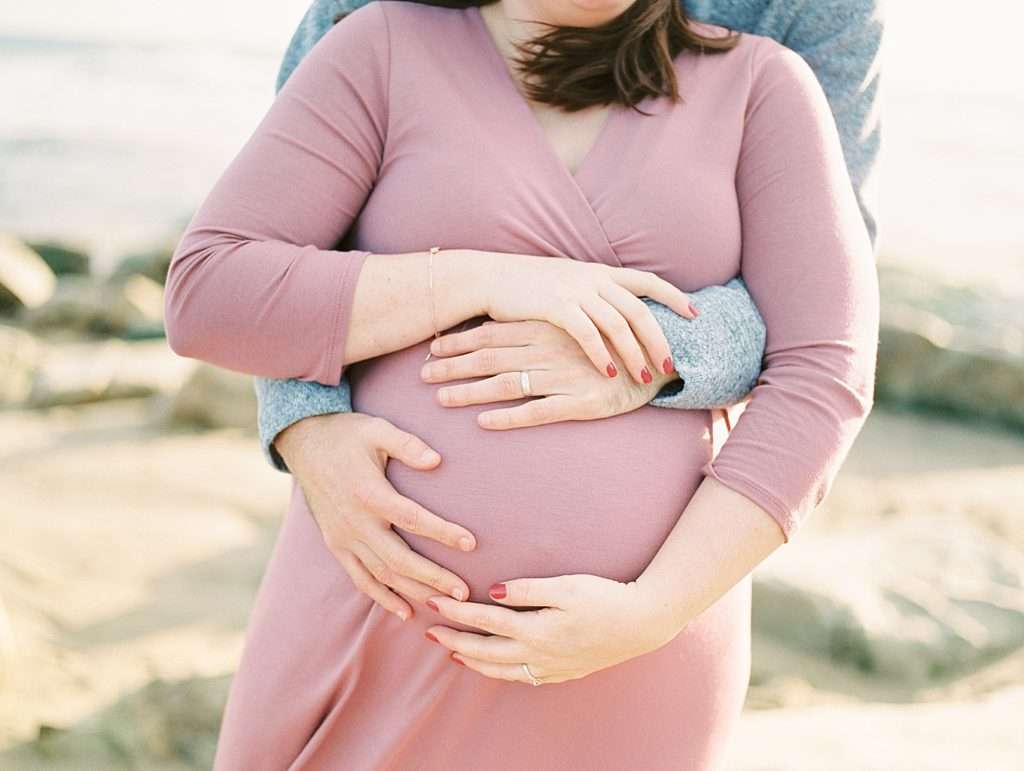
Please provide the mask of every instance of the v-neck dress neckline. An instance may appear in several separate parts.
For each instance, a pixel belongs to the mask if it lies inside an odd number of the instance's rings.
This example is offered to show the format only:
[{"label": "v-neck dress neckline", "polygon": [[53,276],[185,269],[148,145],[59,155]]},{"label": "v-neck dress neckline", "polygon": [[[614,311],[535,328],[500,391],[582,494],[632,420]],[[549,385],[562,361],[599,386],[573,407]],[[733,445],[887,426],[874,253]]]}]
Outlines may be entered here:
[{"label": "v-neck dress neckline", "polygon": [[606,118],[598,134],[577,166],[572,172],[555,150],[536,115],[530,107],[527,99],[520,91],[516,80],[482,16],[480,5],[466,7],[480,42],[490,63],[498,72],[498,78],[503,85],[501,97],[510,103],[510,110],[522,116],[533,144],[537,146],[539,152],[558,168],[562,176],[572,183],[582,192],[581,185],[594,168],[600,166],[601,160],[614,144],[617,129],[625,108],[617,102],[611,104]]}]

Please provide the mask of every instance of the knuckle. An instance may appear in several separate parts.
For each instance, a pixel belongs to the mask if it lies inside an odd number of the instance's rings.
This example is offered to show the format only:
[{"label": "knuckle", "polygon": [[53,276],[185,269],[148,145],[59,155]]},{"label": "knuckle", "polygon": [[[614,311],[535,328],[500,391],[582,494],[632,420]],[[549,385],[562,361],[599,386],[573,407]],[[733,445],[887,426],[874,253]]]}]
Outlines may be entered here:
[{"label": "knuckle", "polygon": [[393,579],[393,572],[386,563],[378,558],[373,560],[370,570],[373,575],[380,583],[387,584]]},{"label": "knuckle", "polygon": [[632,330],[622,315],[618,313],[614,313],[609,318],[608,322],[614,335],[624,337],[632,337]]},{"label": "knuckle", "polygon": [[448,406],[452,406],[453,402],[453,389],[449,387],[445,387],[437,390],[437,398],[442,405]]},{"label": "knuckle", "polygon": [[550,322],[534,320],[529,322],[529,325],[526,330],[528,337],[531,342],[558,340],[565,335],[565,331]]},{"label": "knuckle", "polygon": [[519,624],[519,628],[514,636],[532,648],[540,648],[542,641],[534,624],[528,622]]},{"label": "knuckle", "polygon": [[486,417],[484,420],[487,426],[500,429],[509,427],[511,423],[511,417],[508,411],[502,410],[492,410],[485,413]]},{"label": "knuckle", "polygon": [[492,348],[482,348],[475,354],[476,362],[485,375],[496,371],[497,363],[496,351]]},{"label": "knuckle", "polygon": [[357,589],[365,594],[369,595],[374,587],[370,577],[364,573],[359,572],[355,575],[350,575],[351,580]]},{"label": "knuckle", "polygon": [[603,345],[601,336],[598,330],[593,327],[589,326],[581,332],[581,336],[585,344],[595,346]]},{"label": "knuckle", "polygon": [[514,583],[512,586],[513,592],[517,597],[520,604],[525,605],[531,605],[530,599],[531,600],[533,593],[529,582],[520,582],[517,587]]},{"label": "knuckle", "polygon": [[542,422],[546,420],[548,416],[548,409],[544,403],[545,399],[538,399],[528,403],[526,406],[527,418],[533,422]]},{"label": "knuckle", "polygon": [[546,646],[546,640],[538,627],[533,623],[524,623],[517,637],[532,648],[539,649],[544,649]]},{"label": "knuckle", "polygon": [[488,624],[489,630],[495,634],[506,637],[513,637],[518,639],[517,624],[511,623],[505,614],[501,613],[488,618]]},{"label": "knuckle", "polygon": [[441,594],[451,596],[451,592],[458,583],[449,581],[441,574],[438,573],[431,576],[425,583],[427,583],[437,592]]},{"label": "knuckle", "polygon": [[520,386],[519,377],[514,373],[504,373],[498,380],[502,395],[510,397],[520,396]]},{"label": "knuckle", "polygon": [[375,486],[364,481],[356,480],[350,487],[351,496],[356,503],[364,509],[372,509],[376,501],[377,495]]},{"label": "knuckle", "polygon": [[381,435],[390,426],[385,419],[378,416],[368,416],[367,419],[359,422],[357,429],[358,434],[363,438],[367,440],[373,439]]},{"label": "knuckle", "polygon": [[325,545],[329,552],[339,559],[346,560],[349,554],[349,550],[347,544],[343,542],[344,540],[338,533],[332,530],[327,532],[323,536],[323,540]]},{"label": "knuckle", "polygon": [[617,270],[618,274],[622,277],[633,280],[639,279],[645,275],[649,275],[646,271],[642,271],[638,269],[630,267],[622,267]]},{"label": "knuckle", "polygon": [[381,554],[381,562],[385,569],[388,573],[392,581],[399,576],[407,576],[408,572],[405,558],[395,549],[388,549],[386,552]]},{"label": "knuckle", "polygon": [[404,454],[413,454],[418,448],[419,440],[411,434],[402,431],[398,444],[399,451]]},{"label": "knuckle", "polygon": [[494,342],[495,334],[495,325],[481,325],[472,330],[472,342],[480,346],[489,346]]},{"label": "knuckle", "polygon": [[421,523],[420,511],[416,507],[405,505],[397,508],[395,513],[394,524],[403,529],[410,531],[417,532]]},{"label": "knuckle", "polygon": [[645,326],[649,316],[653,321],[653,315],[647,305],[631,294],[631,301],[624,303],[625,307],[620,309],[620,313],[628,323]]}]

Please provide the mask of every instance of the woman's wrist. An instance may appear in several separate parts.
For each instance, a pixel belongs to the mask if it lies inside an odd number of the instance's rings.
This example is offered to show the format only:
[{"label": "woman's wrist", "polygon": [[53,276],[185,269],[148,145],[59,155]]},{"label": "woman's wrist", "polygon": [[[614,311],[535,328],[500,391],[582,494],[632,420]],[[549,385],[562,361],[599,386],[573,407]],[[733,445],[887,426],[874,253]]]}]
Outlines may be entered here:
[{"label": "woman's wrist", "polygon": [[437,331],[442,331],[471,318],[486,315],[489,304],[491,253],[474,249],[442,249],[433,257],[433,300],[435,304]]}]

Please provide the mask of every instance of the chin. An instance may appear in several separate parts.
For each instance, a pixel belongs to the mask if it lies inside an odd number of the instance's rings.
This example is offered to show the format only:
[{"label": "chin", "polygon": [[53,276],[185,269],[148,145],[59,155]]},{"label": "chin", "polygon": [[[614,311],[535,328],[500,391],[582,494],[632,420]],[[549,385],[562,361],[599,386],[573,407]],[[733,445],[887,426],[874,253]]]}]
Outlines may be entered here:
[{"label": "chin", "polygon": [[551,11],[551,15],[557,18],[559,24],[575,26],[598,26],[620,15],[633,5],[636,0],[562,0],[556,3],[548,3]]}]

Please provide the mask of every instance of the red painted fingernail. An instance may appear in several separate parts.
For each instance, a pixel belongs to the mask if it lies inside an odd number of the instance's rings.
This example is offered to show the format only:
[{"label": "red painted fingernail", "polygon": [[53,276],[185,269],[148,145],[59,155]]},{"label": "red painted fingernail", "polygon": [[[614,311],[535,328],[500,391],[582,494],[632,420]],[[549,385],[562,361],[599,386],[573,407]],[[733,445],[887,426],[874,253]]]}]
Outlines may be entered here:
[{"label": "red painted fingernail", "polygon": [[668,374],[672,372],[674,368],[672,362],[671,357],[666,357],[662,365],[664,373]]},{"label": "red painted fingernail", "polygon": [[642,379],[644,383],[648,383],[652,382],[652,376],[650,372],[645,365],[641,372]]},{"label": "red painted fingernail", "polygon": [[507,595],[507,588],[504,583],[495,583],[490,587],[489,592],[490,596],[494,599],[504,599]]},{"label": "red painted fingernail", "polygon": [[431,599],[426,599],[425,604],[433,610],[439,612],[439,608],[437,604]]},{"label": "red painted fingernail", "polygon": [[687,303],[690,311],[694,316],[698,316],[699,312],[695,306],[691,303]]},{"label": "red painted fingernail", "polygon": [[617,374],[617,370],[613,363],[609,363],[606,369],[607,373],[608,373],[609,377],[615,377]]},{"label": "red painted fingernail", "polygon": [[427,631],[426,633],[425,631],[425,637],[429,640],[433,642],[438,643],[439,641],[431,632]]},{"label": "red painted fingernail", "polygon": [[465,666],[465,662],[454,653],[450,654],[450,658],[454,661],[464,666]]}]

